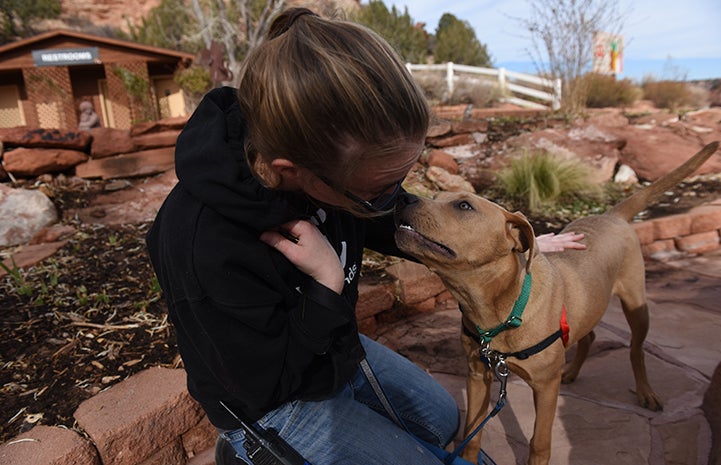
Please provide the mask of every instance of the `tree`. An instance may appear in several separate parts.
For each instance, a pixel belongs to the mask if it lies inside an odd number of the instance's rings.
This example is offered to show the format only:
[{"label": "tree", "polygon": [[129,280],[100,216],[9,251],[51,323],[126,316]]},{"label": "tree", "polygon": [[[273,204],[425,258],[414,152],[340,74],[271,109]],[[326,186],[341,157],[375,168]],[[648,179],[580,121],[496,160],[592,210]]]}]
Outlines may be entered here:
[{"label": "tree", "polygon": [[32,26],[33,21],[41,19],[49,19],[58,17],[61,12],[61,5],[60,0],[0,0],[0,43],[6,43],[21,37],[28,37],[34,34],[35,32]]},{"label": "tree", "polygon": [[283,0],[162,0],[161,4],[152,10],[139,26],[131,28],[131,39],[147,44],[175,49],[193,53],[204,52],[211,52],[215,55],[216,50],[220,50],[227,79],[213,84],[236,85],[242,60],[249,50],[253,49],[263,40],[272,20],[285,4]]},{"label": "tree", "polygon": [[428,35],[423,27],[415,25],[406,7],[402,13],[394,6],[389,10],[381,0],[370,0],[368,5],[362,6],[353,19],[357,22],[364,25],[373,30],[386,39],[405,61],[413,63],[425,63],[428,55]]},{"label": "tree", "polygon": [[227,68],[231,73],[230,85],[237,86],[242,59],[247,53],[261,43],[273,19],[286,3],[282,0],[240,0],[230,3],[223,0],[209,0],[206,4],[198,0],[191,0],[192,12],[199,24],[199,34],[207,50],[211,48],[213,42],[218,42],[223,45],[228,62]]},{"label": "tree", "polygon": [[474,66],[492,66],[492,62],[486,46],[477,39],[474,30],[467,21],[461,21],[452,14],[448,13],[444,13],[440,19],[436,32],[436,42],[434,52],[435,61],[439,63],[450,62]]},{"label": "tree", "polygon": [[139,25],[128,24],[128,38],[133,41],[158,47],[193,53],[197,53],[202,47],[202,43],[196,36],[198,26],[194,16],[189,12],[187,7],[182,0],[162,0],[160,4],[149,12],[147,16],[142,19]]},{"label": "tree", "polygon": [[620,33],[623,26],[623,19],[629,12],[623,13],[620,9],[618,0],[527,0],[530,7],[530,18],[519,20],[531,36],[532,48],[528,52],[539,73],[553,79],[561,78],[563,84],[562,109],[569,114],[575,114],[584,108],[588,93],[583,75],[591,69],[593,58],[593,35],[597,32]]}]

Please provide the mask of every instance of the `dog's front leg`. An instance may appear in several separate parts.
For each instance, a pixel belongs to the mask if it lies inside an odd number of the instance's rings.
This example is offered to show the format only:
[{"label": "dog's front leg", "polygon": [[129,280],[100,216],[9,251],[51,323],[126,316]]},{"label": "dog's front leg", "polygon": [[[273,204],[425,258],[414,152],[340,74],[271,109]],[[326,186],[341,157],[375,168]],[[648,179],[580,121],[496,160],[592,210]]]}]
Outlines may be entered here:
[{"label": "dog's front leg", "polygon": [[[479,347],[477,342],[463,334],[462,341],[466,353],[469,371],[467,379],[467,406],[465,426],[465,436],[471,433],[483,420],[489,407],[491,387],[493,380],[493,374],[480,359],[478,351]],[[479,433],[468,443],[461,456],[475,464],[481,447],[481,433]]]},{"label": "dog's front leg", "polygon": [[529,383],[533,391],[534,404],[536,416],[533,435],[530,444],[530,453],[528,463],[530,465],[544,465],[549,464],[551,452],[551,439],[553,422],[555,417],[558,397],[560,390],[560,371],[557,377],[536,381]]}]

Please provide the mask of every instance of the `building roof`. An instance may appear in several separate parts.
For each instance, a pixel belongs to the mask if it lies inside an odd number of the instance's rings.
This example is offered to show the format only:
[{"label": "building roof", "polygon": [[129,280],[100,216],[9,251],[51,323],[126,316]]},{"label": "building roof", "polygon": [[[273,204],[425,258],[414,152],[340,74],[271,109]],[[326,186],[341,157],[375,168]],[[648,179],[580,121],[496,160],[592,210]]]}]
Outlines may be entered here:
[{"label": "building roof", "polygon": [[156,47],[123,40],[92,35],[70,30],[54,30],[0,46],[0,69],[21,68],[27,66],[32,66],[32,58],[30,54],[32,50],[47,48],[76,47],[98,47],[101,51],[101,60],[111,61],[103,57],[103,50],[107,55],[116,56],[123,55],[139,57],[149,61],[190,61],[194,60],[194,54]]}]

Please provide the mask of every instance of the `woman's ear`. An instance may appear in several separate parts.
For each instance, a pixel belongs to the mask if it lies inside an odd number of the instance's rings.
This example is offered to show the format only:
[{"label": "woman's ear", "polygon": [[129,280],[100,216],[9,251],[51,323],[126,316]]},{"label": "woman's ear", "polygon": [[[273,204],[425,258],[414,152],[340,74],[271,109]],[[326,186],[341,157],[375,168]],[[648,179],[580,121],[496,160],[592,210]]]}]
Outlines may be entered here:
[{"label": "woman's ear", "polygon": [[269,170],[277,179],[278,183],[277,187],[281,186],[285,189],[292,190],[300,188],[302,184],[300,178],[302,170],[290,160],[283,158],[274,158],[269,165]]}]

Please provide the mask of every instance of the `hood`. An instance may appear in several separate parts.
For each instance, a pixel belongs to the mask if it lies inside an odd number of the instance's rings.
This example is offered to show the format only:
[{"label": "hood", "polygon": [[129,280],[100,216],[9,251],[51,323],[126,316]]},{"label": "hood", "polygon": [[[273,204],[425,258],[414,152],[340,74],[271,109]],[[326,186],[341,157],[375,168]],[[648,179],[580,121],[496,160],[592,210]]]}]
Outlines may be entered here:
[{"label": "hood", "polygon": [[201,202],[233,222],[248,225],[260,232],[301,216],[301,212],[307,209],[307,200],[294,195],[265,188],[252,175],[246,161],[244,147],[247,125],[240,110],[235,89],[228,87],[211,90],[203,99],[185,126],[177,140],[175,154],[175,168],[180,185]]}]

